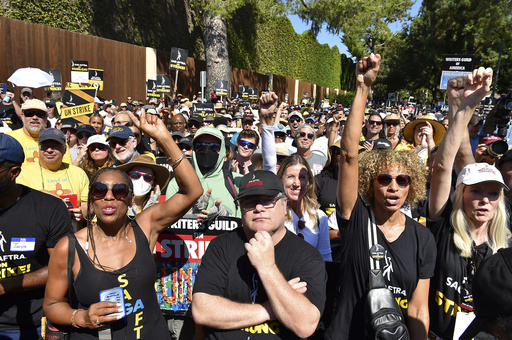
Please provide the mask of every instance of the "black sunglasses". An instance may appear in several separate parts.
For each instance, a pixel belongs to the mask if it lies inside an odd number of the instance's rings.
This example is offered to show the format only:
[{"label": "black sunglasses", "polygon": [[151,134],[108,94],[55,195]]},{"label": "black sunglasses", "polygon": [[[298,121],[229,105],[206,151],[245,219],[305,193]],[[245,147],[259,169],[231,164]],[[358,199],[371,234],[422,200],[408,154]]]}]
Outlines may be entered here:
[{"label": "black sunglasses", "polygon": [[306,134],[305,132],[301,132],[300,131],[299,136],[303,138],[303,137],[307,136],[309,140],[310,139],[313,139],[314,135],[313,133],[308,133]]},{"label": "black sunglasses", "polygon": [[202,125],[200,123],[196,122],[189,122],[188,125],[189,128],[194,127],[198,128]]},{"label": "black sunglasses", "polygon": [[297,226],[299,231],[300,230],[301,230],[305,228],[305,221],[303,220],[298,220]]},{"label": "black sunglasses", "polygon": [[150,174],[145,174],[137,171],[133,171],[133,170],[129,172],[129,175],[132,180],[138,180],[142,176],[145,182],[150,183],[152,183],[155,177],[154,175]]},{"label": "black sunglasses", "polygon": [[96,182],[91,185],[90,191],[94,199],[103,199],[107,194],[110,189],[115,199],[120,200],[124,199],[129,195],[131,191],[128,185],[123,183],[115,184],[112,188],[108,188],[107,184],[100,182]]},{"label": "black sunglasses", "polygon": [[122,146],[126,145],[129,139],[117,139],[115,140],[111,140],[110,139],[109,144],[111,148],[115,148],[117,144],[121,145]]},{"label": "black sunglasses", "polygon": [[200,152],[204,150],[208,147],[208,149],[216,152],[220,152],[221,144],[216,142],[209,143],[201,142],[198,142],[194,143],[194,149],[196,152]]},{"label": "black sunglasses", "polygon": [[101,151],[105,151],[107,148],[107,146],[103,144],[91,144],[88,148],[91,152],[96,150],[97,149]]},{"label": "black sunglasses", "polygon": [[397,184],[401,188],[405,188],[409,186],[411,181],[411,180],[410,176],[403,174],[398,175],[394,177],[389,174],[381,174],[377,176],[377,178],[378,183],[382,186],[389,186],[393,179],[395,179]]},{"label": "black sunglasses", "polygon": [[92,135],[88,133],[78,133],[77,136],[78,139],[87,138],[91,137]]},{"label": "black sunglasses", "polygon": [[241,208],[245,211],[250,211],[255,209],[258,204],[261,205],[265,209],[269,209],[274,208],[277,202],[281,197],[282,196],[279,196],[275,197],[267,197],[259,199],[247,199],[242,201],[241,204]]},{"label": "black sunglasses", "polygon": [[301,118],[297,117],[293,117],[288,120],[290,123],[297,122],[301,122],[302,120]]},{"label": "black sunglasses", "polygon": [[386,122],[385,124],[388,126],[398,126],[399,123],[397,122]]},{"label": "black sunglasses", "polygon": [[250,149],[255,149],[256,147],[257,146],[253,143],[243,140],[242,139],[239,143],[240,146],[244,147],[248,147]]},{"label": "black sunglasses", "polygon": [[41,118],[41,119],[46,117],[47,115],[47,113],[43,111],[37,111],[27,110],[23,112],[24,116],[28,118],[33,118],[31,117],[36,116],[37,118]]}]

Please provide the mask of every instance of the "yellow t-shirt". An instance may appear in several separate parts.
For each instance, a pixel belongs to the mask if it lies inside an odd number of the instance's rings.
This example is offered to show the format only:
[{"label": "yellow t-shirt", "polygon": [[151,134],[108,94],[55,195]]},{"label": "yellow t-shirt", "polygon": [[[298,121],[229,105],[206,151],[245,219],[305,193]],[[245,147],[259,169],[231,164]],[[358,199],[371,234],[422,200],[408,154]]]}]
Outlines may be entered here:
[{"label": "yellow t-shirt", "polygon": [[81,202],[87,202],[88,198],[88,192],[89,180],[84,170],[76,166],[64,163],[64,169],[56,171],[51,171],[40,167],[39,163],[28,163],[22,170],[16,181],[18,184],[22,184],[37,190],[44,190],[50,192],[59,196],[77,194],[77,199],[78,207],[80,207]]},{"label": "yellow t-shirt", "polygon": [[[25,155],[25,160],[22,166],[22,170],[29,164],[34,163],[39,164],[39,152],[38,139],[27,136],[24,132],[22,128],[16,130],[5,133],[16,139],[21,145],[24,151]],[[72,162],[68,147],[66,147],[66,151],[63,157],[63,162],[65,163],[72,164]]]}]

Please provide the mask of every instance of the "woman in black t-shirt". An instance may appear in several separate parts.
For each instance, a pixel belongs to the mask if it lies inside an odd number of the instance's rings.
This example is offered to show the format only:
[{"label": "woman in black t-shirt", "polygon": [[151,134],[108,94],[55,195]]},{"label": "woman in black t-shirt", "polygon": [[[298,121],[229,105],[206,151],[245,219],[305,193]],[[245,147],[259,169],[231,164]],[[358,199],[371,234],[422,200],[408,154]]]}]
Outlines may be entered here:
[{"label": "woman in black t-shirt", "polygon": [[428,291],[430,279],[434,272],[435,256],[435,246],[433,237],[428,230],[402,213],[400,209],[407,200],[412,206],[425,195],[425,176],[424,169],[417,155],[409,152],[401,152],[377,150],[365,154],[358,165],[358,149],[365,104],[371,85],[375,81],[379,67],[380,55],[373,55],[364,58],[356,65],[356,93],[343,135],[339,168],[337,195],[338,207],[336,212],[341,239],[340,287],[336,313],[326,334],[326,339],[362,339],[370,337],[369,325],[365,324],[364,307],[369,281],[370,258],[367,227],[370,209],[374,211],[377,228],[377,241],[384,249],[384,255],[380,262],[386,286],[391,290],[406,319],[411,339],[426,339],[429,325],[428,300]]},{"label": "woman in black t-shirt", "polygon": [[[431,317],[431,335],[441,339],[453,339],[455,320],[460,312],[473,312],[473,302],[471,288],[471,281],[475,271],[480,263],[499,249],[508,246],[510,238],[503,188],[508,189],[504,183],[501,175],[497,169],[485,163],[474,163],[467,131],[467,126],[477,105],[488,92],[492,79],[492,70],[480,68],[467,78],[456,78],[449,81],[447,90],[450,107],[450,126],[436,153],[433,167],[429,205],[429,219],[428,226],[435,236],[438,252],[435,274],[431,284],[429,301]],[[451,174],[453,165],[458,173],[455,191],[450,202]]]}]

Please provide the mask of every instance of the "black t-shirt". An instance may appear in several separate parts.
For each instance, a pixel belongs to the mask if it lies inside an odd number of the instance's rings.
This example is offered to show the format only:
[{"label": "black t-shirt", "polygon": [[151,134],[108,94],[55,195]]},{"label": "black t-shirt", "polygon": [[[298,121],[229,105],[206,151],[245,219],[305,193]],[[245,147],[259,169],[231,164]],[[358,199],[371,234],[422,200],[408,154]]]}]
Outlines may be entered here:
[{"label": "black t-shirt", "polygon": [[15,130],[23,127],[23,123],[16,113],[15,109],[13,104],[9,105],[5,105],[3,101],[0,101],[0,122],[6,123],[12,130]]},{"label": "black t-shirt", "polygon": [[[48,248],[54,248],[57,242],[63,237],[73,231],[69,213],[64,202],[56,197],[23,186],[23,191],[18,201],[10,207],[0,211],[0,280],[7,279],[34,272],[47,266],[49,259]],[[44,286],[36,289],[17,293],[10,293],[0,296],[0,330],[29,329],[37,327],[43,314],[42,305],[44,294]]]},{"label": "black t-shirt", "polygon": [[[339,206],[336,210],[338,223],[341,239],[340,285],[336,311],[330,327],[326,332],[326,339],[365,339],[364,307],[369,279],[370,262],[368,240],[368,228],[369,208],[363,203],[362,199],[358,197],[349,220],[342,219],[340,213]],[[436,251],[434,238],[428,229],[406,216],[406,223],[405,228],[401,235],[394,242],[388,242],[378,227],[377,234],[379,244],[385,248],[385,255],[381,262],[381,268],[388,288],[390,289],[402,310],[403,315],[407,318],[408,301],[412,295],[419,279],[426,279],[433,276],[436,256]]]},{"label": "black t-shirt", "polygon": [[462,300],[469,294],[467,280],[468,268],[470,260],[476,265],[492,255],[492,250],[484,243],[476,247],[476,251],[473,255],[471,260],[460,256],[460,252],[456,247],[453,240],[454,233],[450,221],[450,215],[452,211],[452,205],[450,199],[440,217],[435,220],[427,220],[427,225],[434,235],[436,242],[438,255],[437,256],[435,273],[430,284],[429,304],[430,316],[430,328],[433,333],[444,339],[452,339],[455,323],[456,315],[460,308]]},{"label": "black t-shirt", "polygon": [[328,209],[336,209],[337,193],[337,186],[338,180],[327,176],[323,176],[319,174],[315,176],[315,192],[317,196],[317,200],[320,205],[320,207],[324,212]]},{"label": "black t-shirt", "polygon": [[[240,303],[262,303],[268,300],[265,290],[255,270],[248,259],[244,244],[248,241],[242,227],[224,234],[211,241],[202,259],[202,263],[198,271],[194,287],[194,293],[201,292],[212,295],[221,296]],[[307,282],[307,291],[305,295],[322,313],[326,296],[326,279],[325,264],[318,250],[287,230],[285,236],[275,247],[275,263],[286,280],[298,277],[303,281]],[[205,339],[298,339],[298,337],[278,321],[274,320],[242,329],[230,330],[221,330],[205,327]]]}]

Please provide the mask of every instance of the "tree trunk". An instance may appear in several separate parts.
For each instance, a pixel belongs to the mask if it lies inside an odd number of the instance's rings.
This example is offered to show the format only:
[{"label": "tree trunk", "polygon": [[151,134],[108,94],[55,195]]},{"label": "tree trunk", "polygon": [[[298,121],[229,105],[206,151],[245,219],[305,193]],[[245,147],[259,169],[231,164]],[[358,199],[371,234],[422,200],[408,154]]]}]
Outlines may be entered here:
[{"label": "tree trunk", "polygon": [[206,99],[210,99],[211,92],[215,90],[216,80],[227,80],[231,87],[231,68],[229,64],[227,33],[226,25],[224,19],[218,15],[216,16],[212,15],[207,11],[205,11],[203,19],[204,27],[204,46],[205,50],[207,79],[205,93],[204,95]]}]

